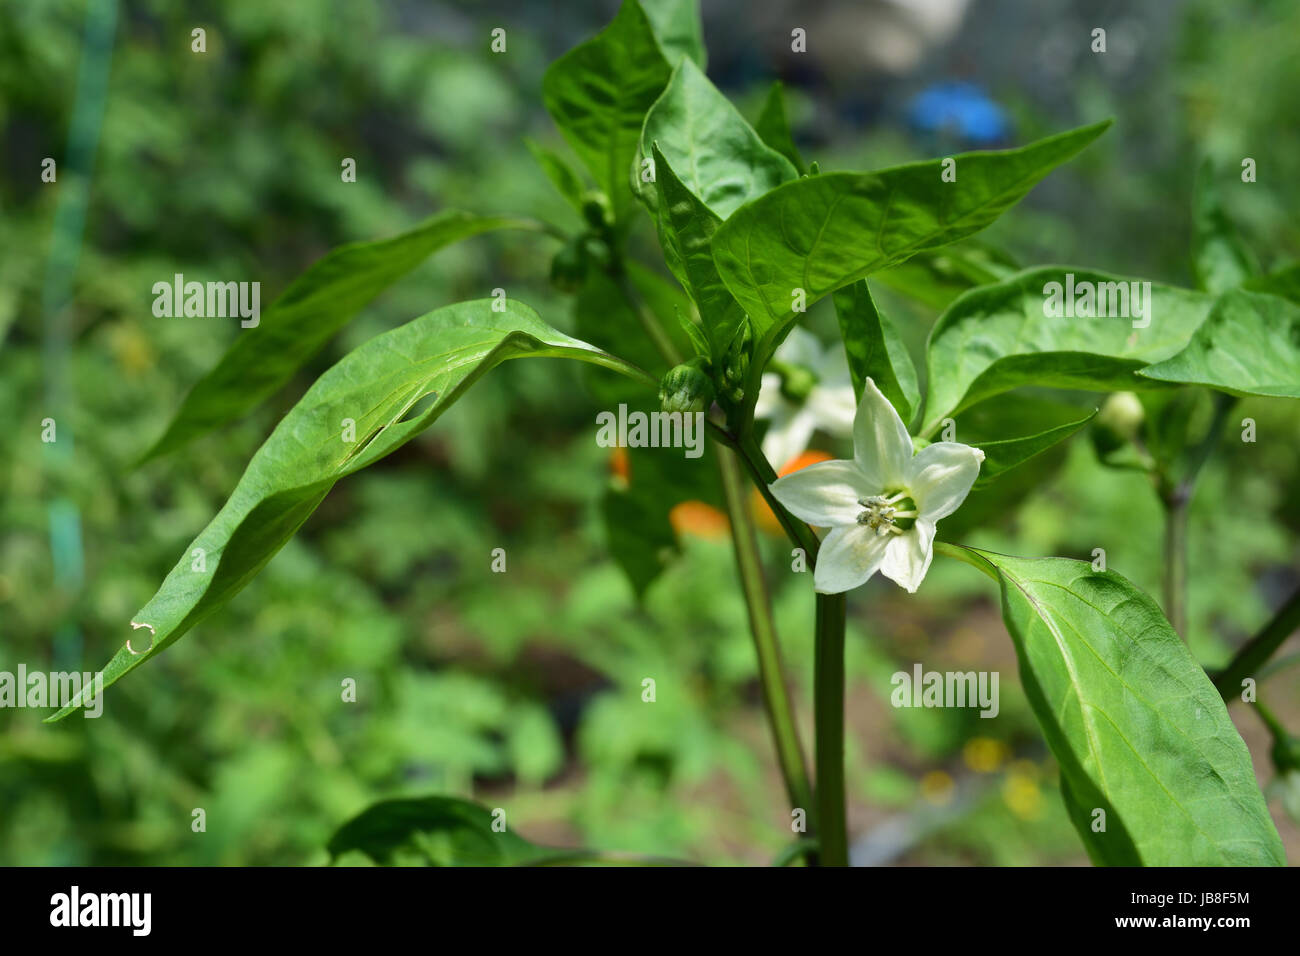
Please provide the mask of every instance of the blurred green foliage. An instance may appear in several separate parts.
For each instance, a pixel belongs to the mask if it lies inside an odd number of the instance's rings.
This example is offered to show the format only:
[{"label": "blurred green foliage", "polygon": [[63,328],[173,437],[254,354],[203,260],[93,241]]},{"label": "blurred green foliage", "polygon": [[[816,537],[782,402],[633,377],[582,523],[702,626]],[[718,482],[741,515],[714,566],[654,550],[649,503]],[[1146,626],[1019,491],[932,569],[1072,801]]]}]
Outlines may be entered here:
[{"label": "blurred green foliage", "polygon": [[[106,697],[104,718],[41,725],[42,711],[0,709],[0,864],[319,864],[336,827],[379,798],[447,793],[509,808],[511,825],[534,841],[727,862],[769,862],[789,841],[789,820],[767,733],[728,541],[694,534],[640,603],[608,554],[599,511],[611,464],[591,438],[600,382],[547,363],[518,363],[491,376],[403,452],[339,485],[300,534],[228,608]],[[440,253],[370,307],[284,394],[239,424],[133,473],[128,464],[158,436],[188,387],[213,365],[238,331],[232,322],[154,319],[149,288],[169,276],[259,279],[266,302],[303,268],[337,243],[393,234],[439,208],[530,215],[576,230],[579,219],[533,161],[523,137],[561,148],[539,104],[539,79],[548,59],[607,20],[608,10],[575,9],[561,38],[522,3],[507,16],[467,3],[434,6],[240,0],[191,7],[141,0],[122,7],[71,315],[75,341],[66,356],[46,356],[41,302],[57,187],[39,182],[40,159],[64,156],[86,9],[80,0],[7,3],[0,35],[0,422],[0,621],[0,669],[83,669],[107,658],[128,635],[127,622],[229,492],[255,446],[308,383],[349,347],[438,305],[505,287],[570,332],[570,307],[547,283],[555,240],[528,234],[485,235]],[[849,704],[851,829],[881,837],[880,862],[1047,863],[1082,861],[1015,672],[1015,660],[985,582],[967,568],[938,561],[917,602],[877,579],[850,601]],[[1250,154],[1263,172],[1253,200],[1232,212],[1268,268],[1297,255],[1300,145],[1290,106],[1300,64],[1286,44],[1300,27],[1294,4],[1262,3],[1246,17],[1200,0],[1184,5],[1177,44],[1140,97],[1089,79],[1075,87],[1079,114],[1118,116],[1117,131],[989,233],[1023,261],[1072,262],[1186,284],[1193,156],[1202,152],[1231,165]],[[1296,581],[1300,422],[1284,403],[1246,400],[1261,437],[1248,456],[1231,429],[1192,506],[1191,645],[1203,664],[1219,665]],[[1101,467],[1083,438],[1025,468],[1022,509],[994,499],[968,543],[1012,553],[1089,556],[1103,546],[1110,565],[1153,594],[1160,590],[1159,509],[1144,477]],[[1002,720],[981,722],[973,711],[891,710],[889,675],[923,656],[928,667],[1002,670]],[[777,618],[805,733],[811,728],[812,595],[800,579],[773,572]],[[820,159],[824,168],[867,168],[918,155],[900,132],[842,125]],[[55,588],[49,510],[58,494],[76,504],[84,549],[84,587]],[[51,360],[64,362],[76,398],[58,427],[76,440],[70,461],[54,462],[38,441]],[[883,297],[916,355],[935,312],[884,292]],[[1062,122],[1003,90],[1027,141]],[[509,56],[489,55],[487,33],[501,19],[511,26]],[[1277,675],[1270,699],[1297,699],[1294,671]],[[508,587],[488,571],[492,547],[509,553]],[[789,561],[783,539],[766,542],[773,570]],[[193,26],[208,28],[208,54],[190,54]],[[793,97],[795,131],[816,92]],[[339,181],[342,158],[357,159],[358,182]],[[821,308],[809,324],[833,335],[833,319]],[[343,679],[356,679],[357,703],[340,702]],[[1259,760],[1251,715],[1236,715]],[[191,832],[193,809],[206,810],[207,832]],[[656,703],[641,702],[644,678],[656,680]],[[912,821],[891,844],[885,822]],[[1281,828],[1294,856],[1297,831]]]}]

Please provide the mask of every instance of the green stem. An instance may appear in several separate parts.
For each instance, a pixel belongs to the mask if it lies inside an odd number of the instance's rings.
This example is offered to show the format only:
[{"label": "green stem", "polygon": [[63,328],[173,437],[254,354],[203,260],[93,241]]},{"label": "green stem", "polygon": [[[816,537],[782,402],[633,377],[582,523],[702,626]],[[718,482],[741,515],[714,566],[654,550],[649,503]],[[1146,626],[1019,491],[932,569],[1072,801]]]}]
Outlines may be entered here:
[{"label": "green stem", "polygon": [[1186,606],[1188,497],[1181,488],[1166,496],[1161,496],[1165,514],[1164,541],[1164,557],[1162,601],[1166,615],[1174,631],[1186,640]]},{"label": "green stem", "polygon": [[745,487],[734,454],[721,448],[717,456],[731,529],[735,554],[744,594],[756,653],[765,706],[771,727],[778,759],[791,805],[813,816],[812,790],[805,758],[801,747],[784,678],[780,652],[770,600],[759,559],[758,542],[745,494]]},{"label": "green stem", "polygon": [[647,306],[631,281],[621,263],[617,263],[611,270],[611,276],[645,332],[668,365],[673,367],[682,363],[682,356],[654,314]]},{"label": "green stem", "polygon": [[844,660],[846,607],[844,594],[818,594],[816,598],[816,630],[814,690],[817,817],[822,864],[828,866],[848,866],[848,850],[844,766]]},{"label": "green stem", "polygon": [[[749,515],[742,482],[731,457],[723,452],[718,456],[735,550],[755,646],[766,708],[780,765],[792,806],[809,810],[814,800],[806,764],[799,741],[783,673],[770,601],[763,578],[756,537]],[[665,361],[671,365],[680,364],[681,358],[656,316],[644,303],[620,264],[612,274],[622,294]],[[741,460],[746,460],[733,436],[711,420],[707,420],[715,436],[735,451]],[[804,526],[813,544],[809,557],[810,564],[816,552],[816,535]],[[770,495],[764,482],[759,485],[766,498]],[[773,500],[777,514],[786,513]],[[747,461],[747,467],[753,468],[755,463]]]},{"label": "green stem", "polygon": [[804,550],[810,569],[814,564],[821,543],[812,528],[795,518],[771,493],[769,486],[776,478],[776,474],[754,439],[751,432],[739,438],[731,436],[734,448],[758,490],[793,543]]},{"label": "green stem", "polygon": [[1261,631],[1241,648],[1231,661],[1214,679],[1215,686],[1226,701],[1240,696],[1242,680],[1255,675],[1274,653],[1300,626],[1300,591],[1297,591],[1277,612]]}]

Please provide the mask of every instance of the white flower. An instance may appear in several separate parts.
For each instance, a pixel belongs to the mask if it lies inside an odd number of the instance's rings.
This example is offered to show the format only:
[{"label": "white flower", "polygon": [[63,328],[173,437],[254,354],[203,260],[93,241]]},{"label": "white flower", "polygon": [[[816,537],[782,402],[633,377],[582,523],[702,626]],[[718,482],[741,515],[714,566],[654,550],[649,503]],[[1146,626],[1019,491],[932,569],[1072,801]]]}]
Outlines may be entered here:
[{"label": "white flower", "polygon": [[802,404],[791,400],[782,392],[782,376],[775,372],[763,372],[760,383],[760,393],[755,405],[754,417],[771,420],[762,444],[762,449],[771,464],[778,470],[806,449],[814,432],[819,428],[837,438],[851,435],[856,404],[846,355],[841,347],[824,349],[814,334],[796,326],[775,354],[777,362],[804,369],[816,379]]},{"label": "white flower", "polygon": [[985,455],[979,449],[953,442],[934,442],[913,455],[913,442],[896,410],[868,378],[853,426],[855,456],[853,461],[834,460],[815,464],[776,480],[769,489],[791,513],[812,525],[831,529],[821,544],[813,576],[817,592],[840,593],[863,585],[877,570],[914,594],[925,575],[932,559],[936,522],[954,512],[969,494]]}]

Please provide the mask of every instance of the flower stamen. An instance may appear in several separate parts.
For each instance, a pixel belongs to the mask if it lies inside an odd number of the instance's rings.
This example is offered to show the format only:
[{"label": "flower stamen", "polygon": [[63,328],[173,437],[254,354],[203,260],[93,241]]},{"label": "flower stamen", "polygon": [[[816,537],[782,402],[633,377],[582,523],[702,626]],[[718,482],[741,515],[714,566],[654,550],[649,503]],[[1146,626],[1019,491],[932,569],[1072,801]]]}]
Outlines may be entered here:
[{"label": "flower stamen", "polygon": [[[858,499],[858,504],[864,509],[857,517],[857,523],[874,530],[879,537],[890,533],[901,534],[911,528],[919,514],[906,490],[889,495],[876,495]],[[899,506],[906,509],[901,511]],[[900,521],[906,524],[900,525]]]}]

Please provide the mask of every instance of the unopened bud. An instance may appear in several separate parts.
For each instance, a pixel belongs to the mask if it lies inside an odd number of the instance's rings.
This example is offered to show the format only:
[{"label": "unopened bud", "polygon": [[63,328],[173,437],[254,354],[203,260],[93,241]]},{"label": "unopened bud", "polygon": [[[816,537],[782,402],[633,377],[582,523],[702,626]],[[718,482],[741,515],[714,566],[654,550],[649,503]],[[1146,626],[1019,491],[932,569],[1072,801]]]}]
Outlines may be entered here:
[{"label": "unopened bud", "polygon": [[711,378],[705,369],[705,359],[697,357],[670,370],[662,379],[659,396],[662,410],[666,412],[676,412],[693,413],[707,410],[712,403],[714,395],[714,386]]}]

